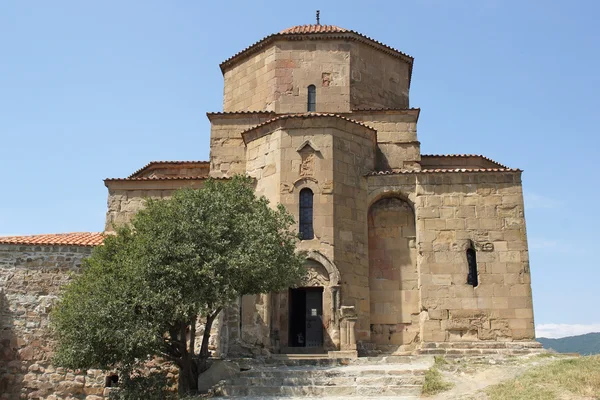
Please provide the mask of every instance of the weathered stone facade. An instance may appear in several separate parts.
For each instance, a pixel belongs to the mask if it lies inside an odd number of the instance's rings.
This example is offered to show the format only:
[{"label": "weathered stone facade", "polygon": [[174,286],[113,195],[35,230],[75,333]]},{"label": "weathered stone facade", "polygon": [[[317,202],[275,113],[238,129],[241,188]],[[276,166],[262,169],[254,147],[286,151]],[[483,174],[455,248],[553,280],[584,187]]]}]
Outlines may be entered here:
[{"label": "weathered stone facade", "polygon": [[70,274],[78,272],[82,259],[89,256],[92,248],[79,246],[36,246],[6,245],[0,244],[0,281],[2,289],[0,295],[0,398],[5,399],[85,399],[92,400],[101,398],[105,390],[105,375],[96,370],[84,371],[68,371],[62,368],[56,368],[51,365],[52,341],[48,327],[50,311],[59,294],[60,287],[70,280]]},{"label": "weathered stone facade", "polygon": [[[243,298],[222,313],[214,330],[212,345],[216,355],[327,352],[332,356],[372,351],[392,353],[463,351],[492,348],[525,349],[535,345],[531,287],[520,171],[477,155],[422,155],[416,129],[420,109],[408,108],[413,58],[355,32],[332,26],[297,26],[262,40],[220,64],[224,77],[223,112],[207,113],[211,124],[210,161],[152,162],[127,178],[105,180],[108,190],[107,233],[117,224],[127,223],[147,198],[165,198],[181,187],[200,188],[207,177],[226,179],[236,174],[247,174],[256,180],[256,193],[267,197],[272,204],[282,203],[299,222],[311,225],[298,247],[306,252],[310,281],[304,288]],[[82,258],[89,254],[89,247],[26,246],[27,238],[0,240],[0,281],[3,285],[0,387],[3,398],[45,398],[53,390],[55,398],[95,398],[103,394],[101,375],[94,371],[78,374],[52,368],[48,363],[52,348],[47,329],[47,312],[69,272],[76,272]],[[316,86],[315,112],[309,112],[308,86]],[[310,193],[302,203],[301,193]]]}]

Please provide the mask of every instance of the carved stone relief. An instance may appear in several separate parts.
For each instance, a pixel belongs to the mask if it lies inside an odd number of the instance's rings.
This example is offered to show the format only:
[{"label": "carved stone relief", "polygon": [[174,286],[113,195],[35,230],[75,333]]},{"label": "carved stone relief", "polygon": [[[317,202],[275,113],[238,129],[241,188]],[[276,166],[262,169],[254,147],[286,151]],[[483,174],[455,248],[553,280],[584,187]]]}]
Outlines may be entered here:
[{"label": "carved stone relief", "polygon": [[306,285],[310,287],[329,286],[329,275],[326,269],[319,263],[313,260],[307,260],[305,264],[307,271]]}]

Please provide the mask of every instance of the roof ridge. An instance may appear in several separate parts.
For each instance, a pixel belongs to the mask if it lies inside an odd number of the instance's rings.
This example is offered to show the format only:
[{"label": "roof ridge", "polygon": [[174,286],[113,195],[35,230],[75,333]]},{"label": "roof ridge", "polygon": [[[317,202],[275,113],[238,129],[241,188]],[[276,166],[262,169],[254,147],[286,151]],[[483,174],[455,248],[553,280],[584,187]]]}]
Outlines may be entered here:
[{"label": "roof ridge", "polygon": [[280,32],[271,34],[243,49],[219,64],[222,71],[229,64],[235,59],[250,51],[258,48],[277,38],[284,38],[288,36],[303,35],[336,35],[334,34],[346,35],[351,34],[356,36],[361,39],[372,43],[366,43],[374,47],[380,46],[386,50],[395,53],[402,58],[405,58],[409,62],[412,76],[412,64],[415,58],[399,50],[374,39],[357,31],[342,28],[338,31],[325,31],[303,32]]},{"label": "roof ridge", "polygon": [[[116,178],[108,178],[104,179],[105,182],[110,181],[150,181],[173,180],[196,180],[207,179],[211,176],[207,175],[198,175],[196,176],[173,176],[151,177],[138,177]],[[227,179],[225,178],[212,178],[215,179]]]},{"label": "roof ridge", "polygon": [[520,169],[510,168],[457,168],[455,169],[445,168],[442,169],[432,169],[410,170],[396,170],[374,171],[368,173],[365,175],[370,176],[392,175],[399,174],[408,174],[431,173],[467,173],[490,172],[524,172]]},{"label": "roof ridge", "polygon": [[207,116],[214,115],[219,115],[240,114],[276,114],[276,112],[275,111],[263,110],[242,110],[238,111],[224,111],[210,112],[206,112]]},{"label": "roof ridge", "polygon": [[326,117],[332,117],[337,118],[359,125],[368,129],[376,133],[375,129],[359,121],[349,118],[343,116],[339,114],[329,113],[310,112],[308,113],[304,113],[282,114],[249,128],[245,130],[240,133],[242,136],[247,133],[254,130],[277,121],[280,120],[294,118]]},{"label": "roof ridge", "polygon": [[352,108],[351,111],[410,111],[408,110],[421,111],[420,107],[412,107],[408,108],[408,107],[403,108],[399,107],[355,107],[357,108]]},{"label": "roof ridge", "polygon": [[421,157],[450,157],[448,158],[457,157],[479,157],[486,160],[498,165],[499,166],[506,169],[510,169],[511,168],[490,158],[480,154],[422,154]]},{"label": "roof ridge", "polygon": [[198,164],[202,163],[207,164],[211,163],[208,161],[195,161],[191,160],[183,161],[171,160],[173,161],[151,161],[147,164],[141,168],[137,170],[130,175],[129,174],[128,178],[132,178],[136,175],[148,168],[154,165],[161,164]]}]

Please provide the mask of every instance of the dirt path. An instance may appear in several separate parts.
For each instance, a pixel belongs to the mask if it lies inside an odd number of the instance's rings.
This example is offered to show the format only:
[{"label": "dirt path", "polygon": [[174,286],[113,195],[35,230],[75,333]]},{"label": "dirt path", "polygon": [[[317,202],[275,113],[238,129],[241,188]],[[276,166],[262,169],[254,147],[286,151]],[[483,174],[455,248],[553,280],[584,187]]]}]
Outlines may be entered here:
[{"label": "dirt path", "polygon": [[540,359],[536,357],[530,357],[528,358],[521,358],[507,362],[506,360],[494,360],[480,363],[466,364],[461,365],[452,363],[441,368],[441,372],[445,380],[454,384],[453,388],[448,391],[427,398],[434,400],[449,400],[453,399],[462,400],[487,400],[488,396],[482,391],[489,386],[495,385],[507,380],[513,379],[532,367],[539,366],[555,361],[553,357]]}]

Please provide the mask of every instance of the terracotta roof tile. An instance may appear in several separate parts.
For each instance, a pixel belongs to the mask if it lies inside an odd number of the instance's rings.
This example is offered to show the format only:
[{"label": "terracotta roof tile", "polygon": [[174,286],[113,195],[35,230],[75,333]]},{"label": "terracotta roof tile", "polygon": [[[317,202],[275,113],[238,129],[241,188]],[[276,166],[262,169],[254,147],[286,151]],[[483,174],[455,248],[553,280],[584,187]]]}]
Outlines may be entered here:
[{"label": "terracotta roof tile", "polygon": [[206,112],[207,116],[220,115],[227,115],[246,114],[267,114],[265,115],[273,114],[277,114],[273,111],[261,110],[247,111],[243,110],[241,111],[233,111],[211,112]]},{"label": "terracotta roof tile", "polygon": [[420,111],[420,108],[414,108],[416,107],[408,108],[403,108],[383,107],[359,107],[357,108],[353,108],[352,111],[412,111]]},{"label": "terracotta roof tile", "polygon": [[295,118],[299,118],[332,117],[337,118],[359,125],[372,131],[376,133],[376,130],[369,126],[361,122],[342,116],[338,114],[330,113],[321,113],[311,112],[309,113],[284,114],[268,120],[262,123],[245,130],[241,134],[242,136],[246,133],[272,123],[279,120],[290,119]]},{"label": "terracotta roof tile", "polygon": [[475,168],[471,169],[461,168],[455,169],[433,169],[411,170],[398,170],[376,171],[371,172],[366,175],[369,176],[380,176],[385,175],[408,174],[433,173],[470,173],[493,172],[524,172],[520,169],[506,168]]},{"label": "terracotta roof tile", "polygon": [[506,169],[510,169],[509,167],[482,155],[472,154],[422,154],[421,157],[436,157],[443,158],[441,157],[454,158],[480,158],[495,164],[502,168]]},{"label": "terracotta roof tile", "polygon": [[283,34],[297,34],[320,33],[331,33],[348,32],[348,30],[337,26],[331,25],[297,25],[299,26],[294,26],[283,30],[278,33]]},{"label": "terracotta roof tile", "polygon": [[48,234],[21,236],[14,236],[0,237],[0,244],[31,245],[59,245],[82,246],[86,246],[91,247],[101,245],[103,242],[105,237],[103,233],[88,232],[78,232],[74,233]]},{"label": "terracotta roof tile", "polygon": [[[104,180],[105,182],[110,181],[153,181],[176,180],[202,180],[210,178],[207,174],[202,176],[176,176],[154,177],[149,177],[115,178],[108,178]],[[216,179],[221,179],[220,177]]]}]

